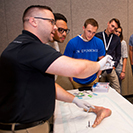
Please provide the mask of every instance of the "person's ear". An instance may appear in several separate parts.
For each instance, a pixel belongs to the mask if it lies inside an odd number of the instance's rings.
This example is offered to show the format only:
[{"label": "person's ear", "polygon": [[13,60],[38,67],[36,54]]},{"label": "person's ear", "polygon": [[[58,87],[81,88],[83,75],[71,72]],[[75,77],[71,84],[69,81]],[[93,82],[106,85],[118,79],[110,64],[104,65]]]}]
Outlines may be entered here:
[{"label": "person's ear", "polygon": [[35,18],[34,17],[30,17],[29,19],[29,23],[34,27],[38,26],[37,25],[37,22]]},{"label": "person's ear", "polygon": [[109,25],[111,23],[109,22],[106,24]]},{"label": "person's ear", "polygon": [[85,29],[84,25],[83,27],[82,27],[84,31]]}]

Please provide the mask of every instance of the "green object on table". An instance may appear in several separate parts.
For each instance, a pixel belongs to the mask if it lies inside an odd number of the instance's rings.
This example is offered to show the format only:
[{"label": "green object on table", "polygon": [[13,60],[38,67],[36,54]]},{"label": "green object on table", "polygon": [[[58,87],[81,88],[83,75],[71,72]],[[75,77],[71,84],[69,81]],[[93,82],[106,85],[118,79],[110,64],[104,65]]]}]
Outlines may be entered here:
[{"label": "green object on table", "polygon": [[91,98],[93,96],[91,95],[87,95]]}]

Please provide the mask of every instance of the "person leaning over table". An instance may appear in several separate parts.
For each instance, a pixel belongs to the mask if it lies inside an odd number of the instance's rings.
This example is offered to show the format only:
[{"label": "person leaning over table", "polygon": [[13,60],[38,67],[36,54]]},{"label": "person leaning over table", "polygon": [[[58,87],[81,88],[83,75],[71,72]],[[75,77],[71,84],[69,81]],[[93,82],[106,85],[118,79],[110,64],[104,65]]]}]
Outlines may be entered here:
[{"label": "person leaning over table", "polygon": [[[67,34],[69,33],[70,29],[68,29],[67,23],[67,19],[66,18],[63,14],[59,13],[54,13],[55,21],[57,29],[56,31],[55,29],[55,32],[54,37],[52,42],[48,42],[47,44],[54,48],[58,51],[60,52],[59,43],[63,43],[66,38]],[[53,116],[52,116],[49,121],[51,132],[53,129]],[[56,74],[55,77],[55,81],[56,81],[58,76]]]},{"label": "person leaning over table", "polygon": [[54,75],[58,75],[72,77],[84,78],[90,76],[96,72],[100,69],[101,70],[112,68],[113,63],[110,56],[106,56],[98,62],[94,62],[86,60],[78,59],[73,59],[69,57],[63,55],[45,43],[53,40],[56,28],[54,16],[51,8],[47,6],[35,5],[31,5],[24,11],[23,18],[23,29],[22,33],[16,39],[12,41],[2,53],[0,59],[0,133],[49,133],[49,126],[47,121],[52,115],[54,111],[55,105],[55,99],[67,102],[74,103],[81,108],[96,113],[97,117],[93,125],[93,127],[97,126],[103,119],[111,114],[111,110],[102,107],[94,106],[83,100],[78,99],[73,95],[69,93],[56,83],[55,84]]},{"label": "person leaning over table", "polygon": [[[48,43],[48,45],[49,45],[54,48],[58,51],[60,52],[59,44],[57,43],[63,43],[66,38],[67,34],[70,32],[70,28],[69,30],[67,24],[67,19],[66,18],[63,14],[59,13],[54,13],[55,21],[57,27],[57,31],[56,29],[55,32],[54,36],[53,41]],[[55,81],[57,79],[57,75],[55,75]]]},{"label": "person leaning over table", "polygon": [[[85,59],[93,61],[101,60],[105,55],[105,48],[102,40],[96,37],[95,36],[96,32],[98,28],[98,23],[95,19],[91,18],[88,18],[84,23],[83,29],[83,33],[71,39],[68,43],[65,50],[64,55],[77,59]],[[101,71],[97,72],[99,73],[94,73],[94,74],[84,79],[73,77],[71,78],[70,76],[70,80],[72,83],[74,88],[89,87],[93,86],[95,83],[99,81],[99,76],[101,73]]]}]

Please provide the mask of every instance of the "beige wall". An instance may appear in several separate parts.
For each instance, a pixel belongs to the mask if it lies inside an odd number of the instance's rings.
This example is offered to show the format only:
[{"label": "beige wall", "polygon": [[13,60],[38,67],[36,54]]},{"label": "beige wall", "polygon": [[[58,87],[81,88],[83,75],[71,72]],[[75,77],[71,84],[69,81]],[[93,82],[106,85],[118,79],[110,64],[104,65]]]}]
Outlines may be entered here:
[{"label": "beige wall", "polygon": [[[131,34],[133,33],[133,19],[132,15],[133,11],[133,0],[0,0],[0,8],[1,6],[0,13],[0,28],[0,54],[3,50],[8,44],[10,42],[20,33],[21,33],[22,27],[22,23],[21,19],[23,12],[27,6],[34,4],[42,4],[50,6],[53,10],[54,12],[58,12],[62,13],[67,17],[68,21],[68,26],[71,30],[71,31],[64,43],[59,45],[62,53],[64,53],[63,52],[68,41],[75,36],[80,33],[82,33],[82,28],[83,24],[86,19],[91,17],[95,18],[98,22],[99,23],[99,27],[98,31],[102,31],[106,28],[107,24],[108,21],[113,17],[115,17],[119,19],[123,28],[124,32],[124,38],[127,43]],[[123,83],[123,94],[127,95],[128,94],[133,94],[133,79],[131,76],[131,72],[130,63],[128,59],[127,70],[126,80]],[[66,79],[65,81],[64,79],[65,84]]]}]

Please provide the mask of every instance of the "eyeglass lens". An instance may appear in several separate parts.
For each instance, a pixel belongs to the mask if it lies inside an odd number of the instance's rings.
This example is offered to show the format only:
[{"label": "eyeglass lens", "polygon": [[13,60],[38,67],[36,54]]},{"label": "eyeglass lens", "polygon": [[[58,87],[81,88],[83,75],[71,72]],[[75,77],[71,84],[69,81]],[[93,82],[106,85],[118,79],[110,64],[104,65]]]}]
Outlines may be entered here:
[{"label": "eyeglass lens", "polygon": [[65,31],[67,35],[70,31],[70,29],[58,28],[58,30],[62,35],[64,32]]}]

